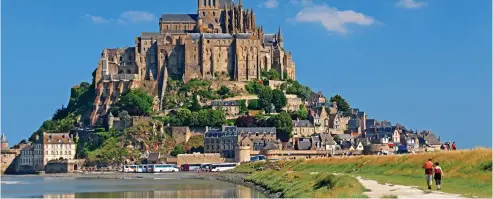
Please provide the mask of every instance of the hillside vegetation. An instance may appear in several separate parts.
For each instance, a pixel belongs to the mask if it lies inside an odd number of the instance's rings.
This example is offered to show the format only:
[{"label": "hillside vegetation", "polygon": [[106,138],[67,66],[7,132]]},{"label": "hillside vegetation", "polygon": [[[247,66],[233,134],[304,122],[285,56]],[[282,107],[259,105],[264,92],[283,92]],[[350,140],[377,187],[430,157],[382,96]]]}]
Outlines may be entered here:
[{"label": "hillside vegetation", "polygon": [[455,193],[467,196],[487,197],[492,198],[492,149],[478,148],[471,150],[450,151],[442,152],[416,154],[393,156],[367,156],[339,158],[340,157],[318,159],[290,161],[284,162],[254,163],[242,165],[235,170],[239,172],[253,173],[250,178],[257,180],[257,182],[269,184],[269,178],[262,178],[265,172],[274,172],[270,171],[257,172],[253,170],[260,167],[269,168],[277,167],[284,164],[284,168],[291,166],[292,171],[305,173],[316,172],[329,174],[334,173],[344,173],[348,175],[360,176],[378,181],[382,183],[389,183],[402,185],[417,186],[422,189],[426,189],[426,183],[422,166],[425,161],[430,158],[435,162],[439,162],[444,172],[444,176],[442,180],[442,191],[450,193]]}]

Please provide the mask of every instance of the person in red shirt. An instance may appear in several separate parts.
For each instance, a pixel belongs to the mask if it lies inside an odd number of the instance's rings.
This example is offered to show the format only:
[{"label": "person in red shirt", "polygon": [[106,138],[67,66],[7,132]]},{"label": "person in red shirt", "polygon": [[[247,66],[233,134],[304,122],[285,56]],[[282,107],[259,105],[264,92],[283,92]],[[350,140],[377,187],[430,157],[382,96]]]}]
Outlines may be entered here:
[{"label": "person in red shirt", "polygon": [[452,145],[452,150],[456,150],[456,143],[454,141]]},{"label": "person in red shirt", "polygon": [[425,174],[428,187],[428,189],[432,190],[431,189],[433,177],[433,164],[432,159],[427,159],[429,160],[424,163],[423,167],[425,170]]}]

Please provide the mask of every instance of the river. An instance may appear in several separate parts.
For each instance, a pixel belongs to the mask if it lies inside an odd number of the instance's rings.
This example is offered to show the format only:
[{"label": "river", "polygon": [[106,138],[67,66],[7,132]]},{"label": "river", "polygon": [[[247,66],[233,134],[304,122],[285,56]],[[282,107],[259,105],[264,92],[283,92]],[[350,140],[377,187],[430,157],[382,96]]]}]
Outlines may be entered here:
[{"label": "river", "polygon": [[121,174],[62,176],[1,176],[1,196],[4,198],[20,198],[33,197],[56,198],[265,198],[265,195],[258,191],[247,187],[224,182],[196,179],[190,178],[191,174],[179,174]]}]

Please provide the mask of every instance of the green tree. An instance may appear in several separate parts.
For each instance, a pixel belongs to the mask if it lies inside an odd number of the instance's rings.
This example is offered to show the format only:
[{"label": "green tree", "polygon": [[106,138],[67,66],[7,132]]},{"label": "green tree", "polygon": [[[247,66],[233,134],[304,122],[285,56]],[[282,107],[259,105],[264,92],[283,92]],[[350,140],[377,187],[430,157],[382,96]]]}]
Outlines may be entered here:
[{"label": "green tree", "polygon": [[222,96],[227,95],[230,91],[231,90],[227,87],[223,85],[222,85],[218,91],[218,94]]},{"label": "green tree", "polygon": [[281,112],[280,114],[270,118],[270,122],[276,129],[277,136],[281,141],[286,142],[292,137],[293,125],[292,120],[289,114],[285,112]]},{"label": "green tree", "polygon": [[270,113],[271,112],[272,96],[272,90],[268,87],[264,87],[262,88],[261,88],[258,96],[259,100],[259,104],[260,108],[262,108],[266,113]]},{"label": "green tree", "polygon": [[274,69],[269,69],[271,70],[264,70],[261,72],[261,76],[265,79],[270,80],[277,80],[281,79],[279,78],[280,76],[278,72]]},{"label": "green tree", "polygon": [[171,153],[172,156],[176,156],[180,154],[185,154],[185,150],[184,150],[182,145],[180,144],[179,144],[175,146]]},{"label": "green tree", "polygon": [[273,103],[275,107],[278,112],[282,110],[282,108],[286,106],[287,104],[287,99],[285,95],[281,90],[276,89],[272,91],[272,105]]},{"label": "green tree", "polygon": [[296,95],[304,101],[309,98],[312,93],[313,93],[311,89],[309,87],[301,85],[298,81],[288,80],[288,84],[286,90],[287,93],[290,94],[294,94]]},{"label": "green tree", "polygon": [[246,104],[246,100],[238,100],[237,102],[239,103],[240,107],[240,113],[244,113],[248,111]]},{"label": "green tree", "polygon": [[335,95],[330,98],[330,102],[336,102],[338,110],[339,111],[345,113],[349,112],[350,108],[350,106],[348,102],[341,96],[339,95]]},{"label": "green tree", "polygon": [[259,110],[260,108],[259,104],[259,100],[255,99],[254,100],[250,100],[248,104],[248,110]]},{"label": "green tree", "polygon": [[202,108],[198,100],[196,95],[195,94],[192,98],[192,102],[190,108],[190,110],[196,112],[201,110]]},{"label": "green tree", "polygon": [[132,89],[125,91],[119,98],[117,102],[114,107],[114,109],[119,110],[123,110],[127,111],[130,115],[135,116],[149,115],[151,113],[153,104],[153,98],[144,91],[145,90],[139,89]]},{"label": "green tree", "polygon": [[298,113],[299,119],[304,120],[306,120],[308,116],[308,111],[305,106],[306,105],[300,104],[299,107]]}]

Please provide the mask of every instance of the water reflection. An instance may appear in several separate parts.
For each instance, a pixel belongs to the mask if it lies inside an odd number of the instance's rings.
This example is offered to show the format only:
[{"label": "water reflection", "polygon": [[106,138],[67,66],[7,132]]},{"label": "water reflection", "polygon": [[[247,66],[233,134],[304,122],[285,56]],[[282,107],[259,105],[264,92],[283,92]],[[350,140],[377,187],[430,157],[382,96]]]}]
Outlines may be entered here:
[{"label": "water reflection", "polygon": [[[18,176],[11,176],[7,177],[2,177],[2,182],[11,182],[9,183],[3,183],[1,187],[1,196],[8,198],[24,198],[28,197],[59,198],[266,198],[263,194],[253,189],[246,187],[224,182],[190,179],[112,179],[77,177],[63,177],[57,178],[38,176],[28,176],[24,177]],[[159,176],[160,178],[167,176]]]},{"label": "water reflection", "polygon": [[200,190],[195,190],[187,189],[183,190],[163,191],[150,191],[128,192],[106,192],[86,193],[64,194],[48,194],[43,196],[43,198],[264,198],[263,194],[259,192],[243,186],[236,186],[236,189],[229,189],[223,190],[219,189],[207,190],[204,189]]}]

